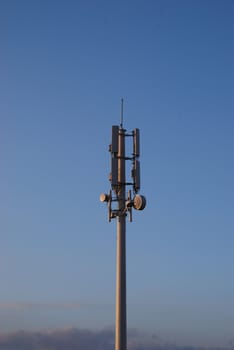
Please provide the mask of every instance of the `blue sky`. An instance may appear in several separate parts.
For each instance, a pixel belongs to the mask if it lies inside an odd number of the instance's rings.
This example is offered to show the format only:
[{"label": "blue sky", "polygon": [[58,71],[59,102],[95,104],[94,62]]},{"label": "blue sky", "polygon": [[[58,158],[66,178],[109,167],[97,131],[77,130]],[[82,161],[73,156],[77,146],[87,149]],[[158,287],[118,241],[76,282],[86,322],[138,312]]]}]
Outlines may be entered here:
[{"label": "blue sky", "polygon": [[164,339],[180,344],[226,346],[234,333],[234,284],[233,280],[234,220],[233,112],[234,70],[234,5],[233,1],[82,1],[9,1],[0,2],[0,37],[1,47],[0,70],[1,167],[0,202],[0,272],[1,278],[0,301],[0,330],[55,328],[67,326],[99,328],[114,325],[115,277],[115,223],[108,224],[106,207],[99,203],[99,193],[108,190],[109,159],[108,146],[111,134],[111,125],[119,123],[121,96],[125,99],[125,126],[129,131],[138,126],[141,131],[142,194],[147,196],[148,206],[144,212],[134,212],[134,222],[127,225],[127,266],[128,326],[157,334]]}]

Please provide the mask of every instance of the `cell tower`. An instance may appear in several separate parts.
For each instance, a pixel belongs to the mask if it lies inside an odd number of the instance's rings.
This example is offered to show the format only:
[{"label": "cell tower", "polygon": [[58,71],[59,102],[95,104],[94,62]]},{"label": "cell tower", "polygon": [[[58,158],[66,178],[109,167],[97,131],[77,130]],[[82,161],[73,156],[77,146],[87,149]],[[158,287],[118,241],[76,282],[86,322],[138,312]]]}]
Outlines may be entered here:
[{"label": "cell tower", "polygon": [[[144,196],[138,194],[140,187],[140,164],[139,160],[140,152],[140,137],[139,129],[135,128],[132,132],[128,133],[123,127],[123,98],[121,101],[121,121],[119,126],[116,125],[112,126],[112,141],[109,147],[111,158],[111,172],[109,178],[111,184],[111,188],[109,194],[104,193],[100,195],[100,202],[107,202],[108,210],[108,215],[109,223],[112,219],[116,219],[117,225],[116,272],[116,315],[115,338],[115,350],[126,350],[127,336],[126,307],[126,216],[129,215],[129,221],[132,222],[132,208],[139,210],[143,210],[146,205],[146,200]],[[131,156],[125,156],[125,137],[131,137],[133,141],[132,143],[133,149]],[[132,167],[131,174],[132,182],[126,182],[125,161],[132,161]]]}]

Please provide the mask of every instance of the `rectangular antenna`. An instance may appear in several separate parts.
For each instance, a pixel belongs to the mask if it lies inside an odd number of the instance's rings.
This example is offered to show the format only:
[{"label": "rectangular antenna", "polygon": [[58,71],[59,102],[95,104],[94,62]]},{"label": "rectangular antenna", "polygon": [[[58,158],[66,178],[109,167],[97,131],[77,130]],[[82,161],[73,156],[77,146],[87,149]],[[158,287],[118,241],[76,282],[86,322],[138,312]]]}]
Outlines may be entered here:
[{"label": "rectangular antenna", "polygon": [[140,132],[138,128],[135,128],[133,132],[133,152],[135,157],[139,157],[140,155]]},{"label": "rectangular antenna", "polygon": [[134,184],[134,188],[135,192],[138,192],[140,188],[140,162],[137,160],[135,160],[134,163],[133,176]]},{"label": "rectangular antenna", "polygon": [[112,156],[111,161],[111,182],[112,188],[116,188],[118,184],[118,158]]},{"label": "rectangular antenna", "polygon": [[118,153],[118,138],[119,130],[119,126],[114,125],[113,127],[112,125],[112,137],[111,152],[114,153]]}]

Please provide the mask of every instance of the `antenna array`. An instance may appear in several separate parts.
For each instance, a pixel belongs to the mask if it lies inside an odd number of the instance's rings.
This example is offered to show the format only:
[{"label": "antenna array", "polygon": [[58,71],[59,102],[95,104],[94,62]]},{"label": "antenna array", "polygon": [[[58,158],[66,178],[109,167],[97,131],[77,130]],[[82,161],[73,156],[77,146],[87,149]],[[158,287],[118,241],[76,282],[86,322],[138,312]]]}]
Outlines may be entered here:
[{"label": "antenna array", "polygon": [[[116,125],[112,126],[112,141],[109,147],[109,151],[111,155],[111,172],[109,178],[111,185],[111,189],[109,194],[100,194],[100,201],[108,203],[108,217],[109,221],[110,221],[118,216],[123,215],[129,214],[130,221],[132,221],[132,208],[139,210],[143,210],[146,205],[146,200],[144,196],[138,194],[140,187],[140,163],[139,159],[140,155],[140,132],[138,128],[135,128],[132,132],[128,133],[122,128],[120,123],[120,126]],[[124,161],[131,161],[132,165],[131,174],[132,182],[125,182],[123,183],[120,179],[120,164]],[[129,189],[127,195],[125,199],[125,206],[120,209],[112,209],[112,203],[119,201],[118,195],[121,190],[123,186],[131,186],[133,190]],[[131,156],[120,155],[119,151],[120,145],[125,137],[131,137],[133,141],[132,144],[132,152]],[[138,202],[138,205],[134,204]],[[133,194],[133,200],[132,197],[132,192]],[[125,179],[125,173],[124,176]]]}]

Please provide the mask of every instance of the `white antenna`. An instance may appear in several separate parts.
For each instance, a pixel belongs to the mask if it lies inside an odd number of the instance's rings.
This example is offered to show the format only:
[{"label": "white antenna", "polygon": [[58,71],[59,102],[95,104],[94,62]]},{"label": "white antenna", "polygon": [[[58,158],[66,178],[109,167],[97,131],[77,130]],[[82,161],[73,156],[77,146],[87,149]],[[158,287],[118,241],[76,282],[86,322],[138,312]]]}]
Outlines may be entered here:
[{"label": "white antenna", "polygon": [[[126,316],[126,217],[129,213],[129,220],[132,221],[132,208],[139,210],[143,210],[146,205],[146,200],[144,196],[137,194],[140,189],[140,164],[139,160],[140,152],[140,133],[138,128],[134,129],[131,133],[127,133],[125,129],[123,129],[123,97],[121,100],[121,115],[120,126],[112,125],[112,142],[109,148],[111,155],[111,173],[109,179],[111,183],[111,189],[109,194],[100,194],[100,202],[107,202],[108,206],[108,220],[116,219],[117,225],[117,243],[116,266],[116,321],[115,344],[115,350],[126,350],[127,337]],[[133,151],[131,156],[126,157],[125,152],[125,137],[133,137]],[[133,183],[126,182],[125,165],[125,161],[131,161],[133,166],[131,172]],[[129,186],[133,188],[128,190],[127,199],[126,196],[126,187],[130,187]],[[118,205],[113,209],[112,206],[113,202]],[[132,200],[131,196],[132,191],[134,195]],[[113,190],[114,195],[111,194]]]}]

